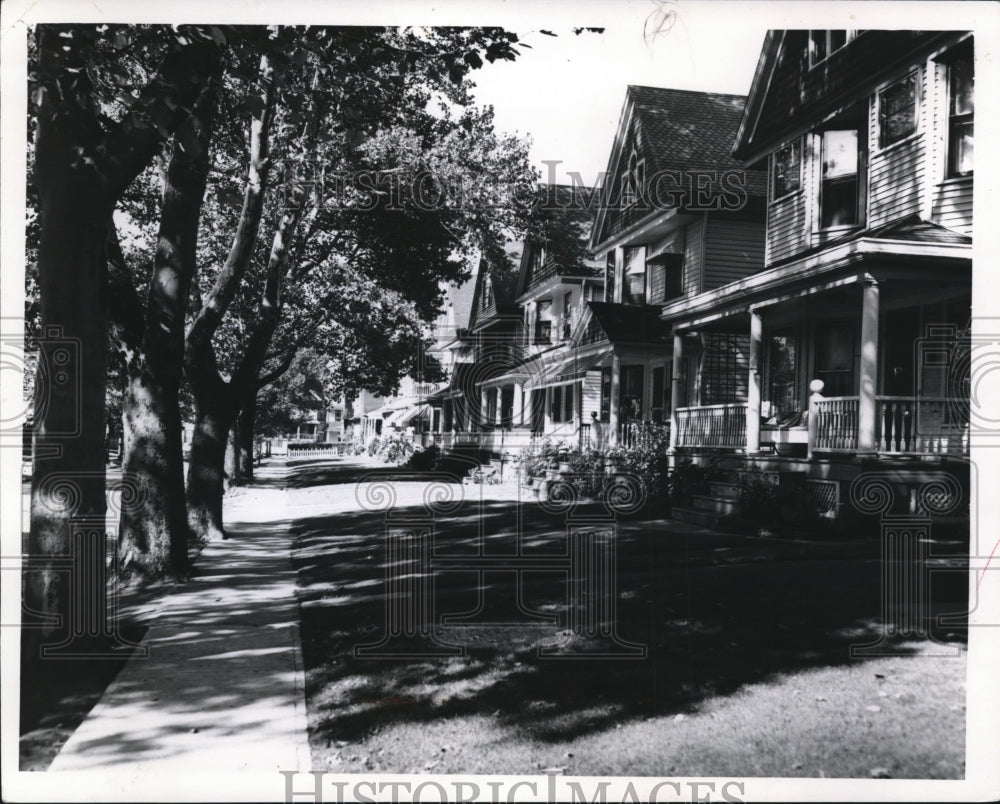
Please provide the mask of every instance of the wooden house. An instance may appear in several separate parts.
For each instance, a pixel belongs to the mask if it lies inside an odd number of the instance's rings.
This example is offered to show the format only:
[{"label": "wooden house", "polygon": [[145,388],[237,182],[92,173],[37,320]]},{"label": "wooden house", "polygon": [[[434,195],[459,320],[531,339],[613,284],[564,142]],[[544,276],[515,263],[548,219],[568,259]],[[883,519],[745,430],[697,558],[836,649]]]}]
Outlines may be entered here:
[{"label": "wooden house", "polygon": [[628,443],[631,424],[638,421],[668,423],[674,406],[688,402],[709,406],[728,399],[745,400],[749,333],[705,331],[674,349],[672,322],[663,310],[685,310],[689,300],[760,272],[764,267],[765,171],[746,168],[731,155],[746,99],[741,96],[629,85],[608,165],[589,247],[605,269],[605,297],[591,305],[581,333],[583,342],[607,349],[611,357],[603,376],[600,416],[608,425],[611,443]]},{"label": "wooden house", "polygon": [[768,32],[735,140],[734,156],[750,167],[766,168],[766,236],[762,269],[666,304],[661,317],[672,324],[674,365],[707,339],[729,339],[746,352],[730,387],[706,400],[704,366],[698,383],[685,367],[673,389],[673,444],[676,451],[699,460],[715,451],[738,451],[771,470],[799,471],[843,500],[844,484],[873,464],[893,472],[899,484],[920,484],[924,469],[961,463],[968,451],[968,374],[961,371],[962,338],[970,318],[974,102],[972,34],[946,31],[855,31],[787,30]]}]

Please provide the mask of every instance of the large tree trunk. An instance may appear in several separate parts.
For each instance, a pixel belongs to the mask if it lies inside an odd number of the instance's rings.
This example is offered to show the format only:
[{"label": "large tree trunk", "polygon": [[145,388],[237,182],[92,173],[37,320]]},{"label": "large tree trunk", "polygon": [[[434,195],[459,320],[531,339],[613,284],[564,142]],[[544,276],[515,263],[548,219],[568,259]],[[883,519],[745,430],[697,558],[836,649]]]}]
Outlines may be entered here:
[{"label": "large tree trunk", "polygon": [[[24,576],[25,607],[41,619],[42,628],[26,630],[26,658],[34,656],[43,642],[53,643],[54,632],[60,631],[64,647],[90,637],[103,641],[107,638],[106,589],[94,567],[105,567],[105,392],[108,333],[106,299],[106,245],[111,213],[118,198],[154,155],[168,132],[178,125],[197,96],[208,67],[219,64],[218,46],[203,43],[179,49],[168,56],[128,113],[109,132],[102,129],[92,91],[90,63],[94,41],[62,26],[40,25],[38,31],[36,76],[38,81],[35,167],[41,221],[38,261],[41,332],[35,400],[31,524],[27,550],[31,555]],[[77,569],[69,578],[63,568],[70,555]]]},{"label": "large tree trunk", "polygon": [[237,466],[239,474],[244,482],[253,478],[254,468],[254,451],[256,408],[256,391],[243,404],[237,422]]},{"label": "large tree trunk", "polygon": [[122,506],[119,543],[120,569],[124,577],[163,578],[183,578],[188,570],[187,552],[189,533],[186,517],[180,418],[176,392],[152,381],[147,371],[139,371],[130,376],[126,387],[124,413],[125,447],[122,475],[137,488],[134,505]]},{"label": "large tree trunk", "polygon": [[51,643],[79,636],[69,633],[71,594],[83,606],[103,606],[104,588],[70,590],[70,579],[60,567],[69,556],[81,561],[104,561],[104,541],[83,540],[82,531],[88,527],[102,535],[105,529],[106,498],[105,391],[107,332],[104,291],[106,216],[100,213],[105,203],[81,186],[77,176],[67,175],[60,191],[41,195],[43,225],[38,256],[41,309],[41,332],[35,394],[31,521],[27,550],[31,557],[25,577],[25,602],[28,610],[46,619],[42,629],[29,632],[32,653],[41,641]]},{"label": "large tree trunk", "polygon": [[228,439],[235,415],[232,404],[228,404],[226,399],[198,399],[196,394],[196,419],[191,448],[187,485],[187,503],[188,521],[195,538],[204,541],[225,538],[222,507],[226,484],[225,462]]},{"label": "large tree trunk", "polygon": [[[196,246],[200,215],[209,167],[209,143],[213,126],[214,90],[205,91],[176,137],[167,172],[159,231],[143,326],[140,354],[131,356],[124,352],[128,381],[124,401],[124,424],[128,434],[122,476],[139,486],[138,504],[122,508],[119,545],[120,567],[124,575],[151,578],[181,578],[187,575],[190,534],[186,518],[182,447],[182,434],[178,395],[183,366],[184,322],[191,283],[196,269]],[[121,256],[113,253],[112,264]]]}]

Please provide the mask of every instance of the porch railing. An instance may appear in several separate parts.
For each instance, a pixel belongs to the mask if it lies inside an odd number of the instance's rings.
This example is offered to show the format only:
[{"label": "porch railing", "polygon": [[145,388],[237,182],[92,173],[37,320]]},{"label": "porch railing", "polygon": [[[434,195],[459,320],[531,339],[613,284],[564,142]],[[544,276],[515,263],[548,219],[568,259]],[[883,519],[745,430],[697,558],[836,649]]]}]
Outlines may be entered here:
[{"label": "porch railing", "polygon": [[815,440],[812,446],[813,450],[832,452],[855,452],[857,447],[859,400],[858,396],[846,396],[844,397],[828,397],[815,401]]},{"label": "porch railing", "polygon": [[706,406],[676,408],[676,416],[678,429],[676,443],[677,447],[711,447],[740,449],[746,447],[746,425],[747,403],[728,403]]},{"label": "porch railing", "polygon": [[880,452],[895,454],[921,454],[925,455],[968,454],[969,416],[969,401],[965,398],[876,396],[876,449]]},{"label": "porch railing", "polygon": [[658,431],[663,433],[669,440],[670,422],[659,423],[630,421],[620,425],[618,443],[620,447],[628,448],[641,446],[643,441],[647,441]]}]

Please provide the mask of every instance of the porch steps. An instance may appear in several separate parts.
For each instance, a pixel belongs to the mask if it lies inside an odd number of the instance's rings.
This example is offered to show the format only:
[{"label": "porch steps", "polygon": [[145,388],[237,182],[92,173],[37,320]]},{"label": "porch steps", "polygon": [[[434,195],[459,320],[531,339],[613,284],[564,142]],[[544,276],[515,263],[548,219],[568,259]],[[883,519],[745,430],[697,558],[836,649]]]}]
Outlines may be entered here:
[{"label": "porch steps", "polygon": [[724,479],[712,481],[708,484],[707,493],[698,493],[691,495],[689,506],[675,506],[672,510],[672,518],[692,524],[720,530],[726,523],[730,523],[739,516],[738,489],[733,473],[726,473]]}]

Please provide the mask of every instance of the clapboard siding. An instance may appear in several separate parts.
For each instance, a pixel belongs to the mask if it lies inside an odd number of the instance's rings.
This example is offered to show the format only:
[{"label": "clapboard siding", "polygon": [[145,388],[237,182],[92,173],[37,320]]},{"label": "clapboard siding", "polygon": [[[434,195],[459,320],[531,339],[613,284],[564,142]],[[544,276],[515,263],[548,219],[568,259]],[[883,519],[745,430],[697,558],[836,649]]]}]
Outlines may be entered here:
[{"label": "clapboard siding", "polygon": [[938,184],[935,189],[932,205],[932,219],[935,223],[971,236],[972,232],[973,212],[973,180],[972,175],[961,179],[954,179]]},{"label": "clapboard siding", "polygon": [[[874,228],[910,215],[919,214],[921,205],[921,190],[925,176],[925,139],[921,132],[909,139],[872,154],[869,177],[868,225]],[[871,142],[878,143],[877,115],[873,115],[876,119]]]},{"label": "clapboard siding", "polygon": [[708,291],[762,270],[764,263],[764,228],[761,221],[748,217],[738,217],[724,213],[709,216],[705,241],[705,254],[703,288]]},{"label": "clapboard siding", "polygon": [[769,205],[768,211],[765,262],[770,264],[791,256],[807,246],[807,193],[800,191],[794,194]]},{"label": "clapboard siding", "polygon": [[588,423],[591,421],[591,413],[595,412],[600,416],[601,371],[588,371],[582,381],[582,391],[581,395],[582,413],[582,423]]},{"label": "clapboard siding", "polygon": [[685,228],[684,266],[683,271],[682,290],[685,295],[690,295],[702,292],[702,279],[704,259],[703,248],[703,218],[688,224]]}]

